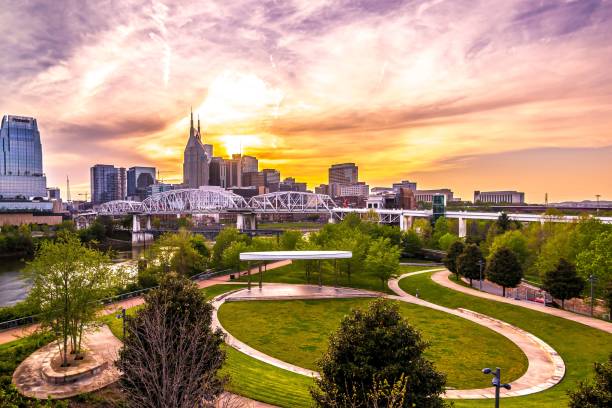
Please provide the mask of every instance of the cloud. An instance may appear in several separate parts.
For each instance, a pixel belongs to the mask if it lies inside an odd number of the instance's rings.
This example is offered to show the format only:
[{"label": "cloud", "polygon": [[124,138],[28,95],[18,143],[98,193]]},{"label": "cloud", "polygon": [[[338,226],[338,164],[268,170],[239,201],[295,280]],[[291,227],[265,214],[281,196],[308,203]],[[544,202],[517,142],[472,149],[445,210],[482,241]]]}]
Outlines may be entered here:
[{"label": "cloud", "polygon": [[[448,160],[473,161],[472,154],[512,161],[504,152],[518,150],[596,148],[611,145],[612,72],[607,68],[612,57],[612,3],[598,0],[558,1],[511,0],[500,2],[477,2],[465,0],[379,1],[320,0],[262,1],[256,0],[210,1],[197,4],[168,0],[138,0],[94,3],[68,0],[19,2],[0,11],[0,51],[2,55],[0,105],[9,113],[37,116],[42,131],[46,170],[52,183],[60,185],[68,170],[75,184],[87,185],[88,167],[100,161],[124,166],[150,164],[179,176],[191,105],[199,114],[217,154],[227,154],[224,137],[258,140],[244,149],[261,157],[264,166],[278,166],[285,176],[294,175],[313,184],[325,181],[327,167],[334,161],[356,161],[364,178],[374,183],[389,183],[406,174],[444,175]],[[612,186],[600,187],[597,177],[585,183],[612,196]],[[478,184],[477,173],[460,178],[463,184]],[[505,173],[499,184],[515,180]],[[557,174],[544,171],[545,176],[557,178]]]}]

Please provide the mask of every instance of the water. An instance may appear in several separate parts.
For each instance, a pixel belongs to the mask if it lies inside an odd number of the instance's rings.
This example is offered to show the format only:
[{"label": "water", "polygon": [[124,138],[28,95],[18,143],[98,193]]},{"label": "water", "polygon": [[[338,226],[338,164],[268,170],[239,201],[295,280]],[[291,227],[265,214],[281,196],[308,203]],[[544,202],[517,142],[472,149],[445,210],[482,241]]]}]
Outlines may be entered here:
[{"label": "water", "polygon": [[[24,273],[25,262],[20,260],[0,258],[0,307],[10,306],[23,300],[26,298],[31,288],[31,283]],[[137,259],[141,256],[143,249],[135,247],[130,250],[118,250],[114,252],[112,261],[115,263],[122,263],[133,259]]]},{"label": "water", "polygon": [[0,307],[5,306],[9,306],[25,299],[31,287],[31,283],[24,274],[23,270],[26,262],[19,260],[0,258]]}]

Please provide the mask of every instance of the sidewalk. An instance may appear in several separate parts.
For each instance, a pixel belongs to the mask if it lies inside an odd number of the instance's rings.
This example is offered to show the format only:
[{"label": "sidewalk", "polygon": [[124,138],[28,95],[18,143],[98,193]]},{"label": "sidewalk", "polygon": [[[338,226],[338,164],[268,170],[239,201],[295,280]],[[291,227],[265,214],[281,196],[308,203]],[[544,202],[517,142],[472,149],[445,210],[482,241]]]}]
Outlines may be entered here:
[{"label": "sidewalk", "polygon": [[449,279],[450,272],[447,269],[439,272],[432,274],[432,280],[440,285],[459,292],[482,298],[509,304],[526,308],[544,313],[569,320],[612,334],[612,323],[572,313],[567,311],[545,306],[534,302],[516,300],[511,298],[506,298],[460,285],[454,282]]}]

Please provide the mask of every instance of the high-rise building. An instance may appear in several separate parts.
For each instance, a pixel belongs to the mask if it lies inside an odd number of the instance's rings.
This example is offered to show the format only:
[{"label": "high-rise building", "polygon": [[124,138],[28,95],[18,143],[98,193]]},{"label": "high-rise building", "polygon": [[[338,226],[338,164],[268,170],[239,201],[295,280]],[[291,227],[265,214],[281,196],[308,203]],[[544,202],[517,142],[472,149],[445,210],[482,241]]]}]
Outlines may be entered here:
[{"label": "high-rise building", "polygon": [[246,188],[246,186],[265,187],[265,180],[264,173],[262,172],[249,172],[247,173],[243,173],[242,177],[243,181],[242,183]]},{"label": "high-rise building", "polygon": [[60,193],[60,189],[57,187],[49,187],[45,190],[47,190],[47,198],[50,200],[60,200],[61,198]]},{"label": "high-rise building", "polygon": [[328,195],[329,193],[329,188],[327,184],[320,184],[320,185],[315,187],[315,193],[317,194],[321,194]]},{"label": "high-rise building", "polygon": [[226,186],[226,167],[225,160],[221,157],[212,157],[209,167],[209,185],[217,186],[225,188]]},{"label": "high-rise building", "polygon": [[329,169],[329,185],[336,184],[352,184],[358,182],[358,167],[353,163],[343,163],[341,164],[333,164]]},{"label": "high-rise building", "polygon": [[127,174],[127,196],[129,200],[141,201],[147,197],[147,187],[155,183],[156,175],[156,169],[153,167],[146,167],[136,166],[128,169]]},{"label": "high-rise building", "polygon": [[280,185],[280,172],[275,169],[265,169],[262,171],[264,175],[264,182],[265,186],[269,192],[275,192],[279,191]]},{"label": "high-rise building", "polygon": [[5,115],[2,120],[0,128],[0,198],[11,198],[22,197],[26,198],[39,197],[46,197],[46,178],[43,172],[42,159],[42,149],[40,135],[35,118],[9,115]]},{"label": "high-rise building", "polygon": [[252,156],[245,155],[241,157],[242,174],[254,172],[258,172],[258,160],[256,157]]},{"label": "high-rise building", "polygon": [[99,204],[110,201],[117,200],[122,200],[126,198],[127,192],[127,180],[125,168],[116,168],[112,165],[98,164],[90,168],[90,178],[91,198],[92,204]]},{"label": "high-rise building", "polygon": [[236,187],[242,187],[242,162],[240,154],[234,154],[231,159],[224,160],[225,166],[225,188]]},{"label": "high-rise building", "polygon": [[193,116],[193,112],[191,112],[190,123],[190,132],[188,141],[184,151],[183,176],[183,183],[186,188],[197,188],[203,185],[209,185],[209,166],[212,158],[213,146],[208,144],[203,144],[200,128],[200,121],[198,117],[198,127],[194,129]]}]

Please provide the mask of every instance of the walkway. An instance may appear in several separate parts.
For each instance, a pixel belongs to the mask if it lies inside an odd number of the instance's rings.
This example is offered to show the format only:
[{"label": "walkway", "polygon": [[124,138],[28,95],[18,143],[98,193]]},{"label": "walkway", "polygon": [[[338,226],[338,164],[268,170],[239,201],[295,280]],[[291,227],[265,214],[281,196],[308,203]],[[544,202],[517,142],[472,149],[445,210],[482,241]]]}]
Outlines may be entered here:
[{"label": "walkway", "polygon": [[[565,365],[562,359],[554,349],[537,337],[519,328],[488,316],[465,309],[452,309],[422,300],[403,291],[399,286],[399,281],[403,278],[432,271],[420,271],[404,274],[397,278],[389,280],[388,284],[390,289],[399,295],[387,297],[389,298],[415,304],[448,313],[471,321],[481,325],[502,335],[517,345],[528,358],[529,364],[526,372],[518,379],[510,383],[513,388],[509,391],[501,389],[501,397],[512,397],[526,395],[542,391],[556,385],[563,377],[565,373]],[[481,389],[459,390],[447,390],[445,394],[446,398],[471,399],[494,398],[493,387]]]},{"label": "walkway", "polygon": [[[34,333],[39,328],[39,324],[30,324],[32,325],[23,326],[7,330],[0,332],[0,344],[4,344],[15,340],[19,338],[26,337]],[[120,301],[107,305],[101,312],[102,315],[106,315],[116,313],[118,309],[126,308],[126,309],[143,304],[145,299],[141,296],[136,297]],[[219,284],[245,284],[245,282],[237,282],[230,280],[229,274],[195,282],[200,289]],[[266,270],[276,269],[290,264],[292,261],[279,261],[267,265]],[[251,268],[252,276],[259,271],[255,268]],[[246,270],[241,272],[241,274],[246,274]]]},{"label": "walkway", "polygon": [[537,303],[517,300],[510,298],[506,298],[460,285],[449,279],[450,272],[446,269],[432,274],[432,280],[440,285],[453,290],[474,296],[486,299],[522,307],[551,315],[573,321],[608,333],[612,333],[612,323],[582,315],[575,314],[571,312],[541,305]]},{"label": "walkway", "polygon": [[[400,296],[385,295],[386,298],[415,304],[441,311],[463,318],[486,327],[506,337],[518,346],[529,359],[529,367],[522,377],[512,383],[512,391],[502,391],[502,397],[510,397],[535,393],[554,386],[564,377],[565,367],[562,359],[553,349],[540,339],[520,329],[490,317],[463,309],[454,310],[421,300],[402,291],[397,284],[401,278],[412,275],[431,272],[430,270],[410,273],[389,281],[389,287]],[[244,289],[221,295],[213,300],[213,327],[221,329],[226,335],[226,343],[240,351],[254,358],[277,367],[296,373],[312,377],[318,377],[319,373],[283,361],[256,350],[238,339],[224,329],[218,319],[217,311],[224,302],[242,301],[301,299],[316,299],[370,297],[379,297],[380,293],[348,288],[321,287],[310,285],[265,284],[262,289]],[[457,390],[446,390],[446,398],[469,399],[494,398],[493,387],[483,389]]]}]

